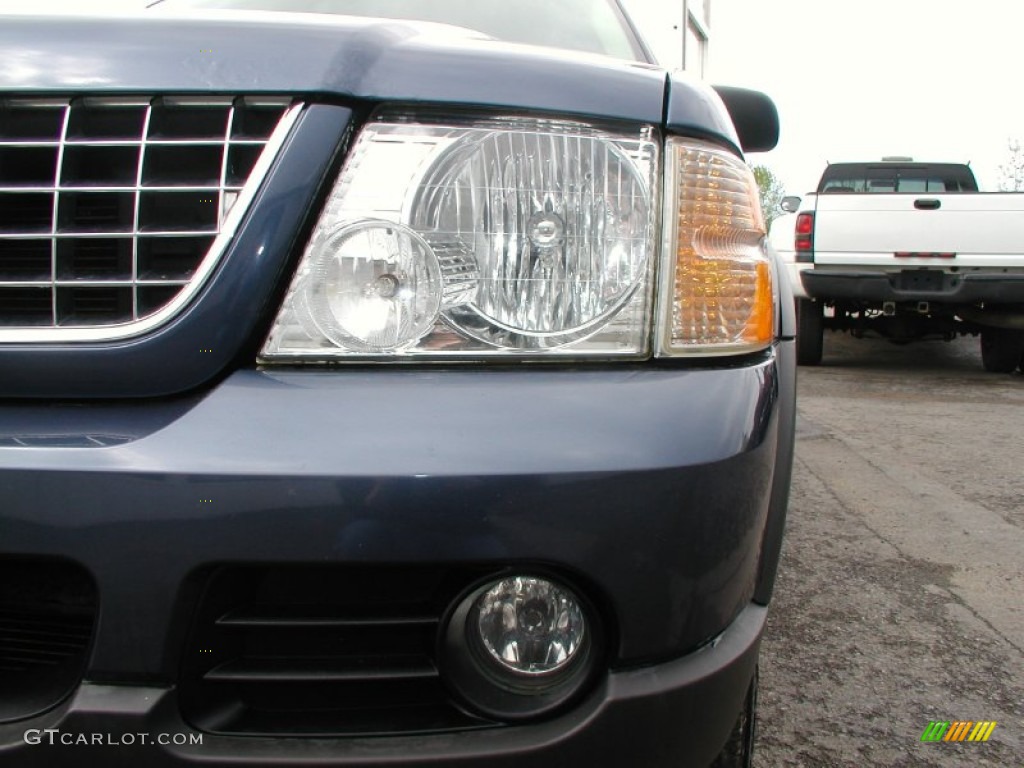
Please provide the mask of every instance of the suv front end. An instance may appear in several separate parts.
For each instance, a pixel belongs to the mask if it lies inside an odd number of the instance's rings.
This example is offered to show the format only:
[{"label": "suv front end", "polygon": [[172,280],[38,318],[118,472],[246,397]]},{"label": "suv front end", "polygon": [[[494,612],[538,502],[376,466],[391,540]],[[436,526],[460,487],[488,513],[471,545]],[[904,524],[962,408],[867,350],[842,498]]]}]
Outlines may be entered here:
[{"label": "suv front end", "polygon": [[[220,14],[197,18],[44,21],[14,17],[0,35],[0,490],[0,617],[0,756],[6,765],[138,764],[385,765],[708,765],[751,713],[757,654],[777,564],[792,462],[794,378],[792,301],[767,246],[755,186],[739,150],[762,127],[732,126],[727,109],[745,99],[642,65],[514,45],[406,22]],[[155,38],[143,63],[135,41]]]}]

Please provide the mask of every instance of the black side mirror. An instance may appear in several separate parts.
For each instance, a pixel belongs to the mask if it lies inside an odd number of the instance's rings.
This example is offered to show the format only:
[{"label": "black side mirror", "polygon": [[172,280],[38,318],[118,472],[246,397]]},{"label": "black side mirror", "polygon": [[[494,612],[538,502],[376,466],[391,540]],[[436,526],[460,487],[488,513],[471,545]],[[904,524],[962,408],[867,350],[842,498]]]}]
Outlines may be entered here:
[{"label": "black side mirror", "polygon": [[778,111],[773,101],[765,94],[759,91],[736,87],[712,86],[724,103],[735,126],[743,152],[762,152],[772,150],[778,143],[780,129]]},{"label": "black side mirror", "polygon": [[798,212],[801,201],[801,197],[797,196],[784,196],[780,203],[780,208],[784,211],[790,213]]}]

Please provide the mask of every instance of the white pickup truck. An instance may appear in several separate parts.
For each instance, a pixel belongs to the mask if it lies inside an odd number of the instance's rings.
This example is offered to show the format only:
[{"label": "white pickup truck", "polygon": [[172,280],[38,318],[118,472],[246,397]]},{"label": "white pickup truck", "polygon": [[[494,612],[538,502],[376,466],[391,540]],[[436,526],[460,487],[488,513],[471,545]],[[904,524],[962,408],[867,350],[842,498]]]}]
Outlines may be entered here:
[{"label": "white pickup truck", "polygon": [[1011,372],[1024,362],[1024,193],[980,193],[974,176],[967,164],[923,163],[901,159],[878,162],[842,163],[828,165],[814,194],[784,200],[783,209],[790,213],[774,221],[770,240],[788,264],[799,315],[798,361],[813,366],[822,359],[824,328],[849,332],[855,336],[879,335],[900,343],[928,338],[952,339],[961,334],[980,334],[983,365],[988,371]]}]

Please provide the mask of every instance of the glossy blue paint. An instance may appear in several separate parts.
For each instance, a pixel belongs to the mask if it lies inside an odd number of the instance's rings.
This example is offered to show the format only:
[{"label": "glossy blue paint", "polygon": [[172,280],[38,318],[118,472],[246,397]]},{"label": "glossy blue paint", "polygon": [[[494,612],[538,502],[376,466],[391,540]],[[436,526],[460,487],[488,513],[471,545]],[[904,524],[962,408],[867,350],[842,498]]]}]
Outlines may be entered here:
[{"label": "glossy blue paint", "polygon": [[505,43],[460,28],[401,21],[378,21],[326,15],[208,13],[202,18],[191,19],[154,12],[145,17],[109,18],[54,18],[5,17],[0,28],[0,91],[41,92],[197,92],[319,94],[355,102],[401,102],[501,108],[620,119],[636,123],[661,123],[666,72],[657,66],[580,53]]},{"label": "glossy blue paint", "polygon": [[395,368],[318,374],[237,372],[173,422],[143,439],[104,449],[0,449],[4,552],[61,554],[85,565],[97,579],[103,615],[90,678],[169,679],[166,643],[176,597],[190,570],[218,562],[556,563],[591,583],[609,601],[619,622],[619,656],[623,662],[676,656],[721,631],[752,596],[775,456],[779,377],[773,359],[744,367],[685,371],[653,368],[609,371],[535,369],[422,371]]},{"label": "glossy blue paint", "polygon": [[730,146],[740,155],[742,151],[739,137],[720,96],[712,87],[681,71],[669,72],[664,121],[667,130],[671,133],[702,138]]}]

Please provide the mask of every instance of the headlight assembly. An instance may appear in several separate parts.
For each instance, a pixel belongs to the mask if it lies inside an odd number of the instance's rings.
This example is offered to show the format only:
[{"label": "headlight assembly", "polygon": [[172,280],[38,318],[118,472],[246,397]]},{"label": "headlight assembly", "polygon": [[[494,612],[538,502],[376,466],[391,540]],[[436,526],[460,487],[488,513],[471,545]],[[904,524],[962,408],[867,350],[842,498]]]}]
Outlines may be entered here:
[{"label": "headlight assembly", "polygon": [[363,129],[318,222],[261,356],[264,361],[421,358],[471,358],[494,355],[648,356],[654,258],[658,151],[650,128],[628,137],[577,123],[525,120],[441,125],[391,121],[373,122]]},{"label": "headlight assembly", "polygon": [[260,356],[264,363],[491,358],[637,358],[744,354],[763,349],[772,342],[777,299],[765,246],[765,229],[753,175],[739,156],[708,142],[677,137],[666,138],[663,181],[657,134],[649,127],[624,132],[575,122],[520,118],[437,124],[397,115],[369,123],[360,133],[321,214]]}]

